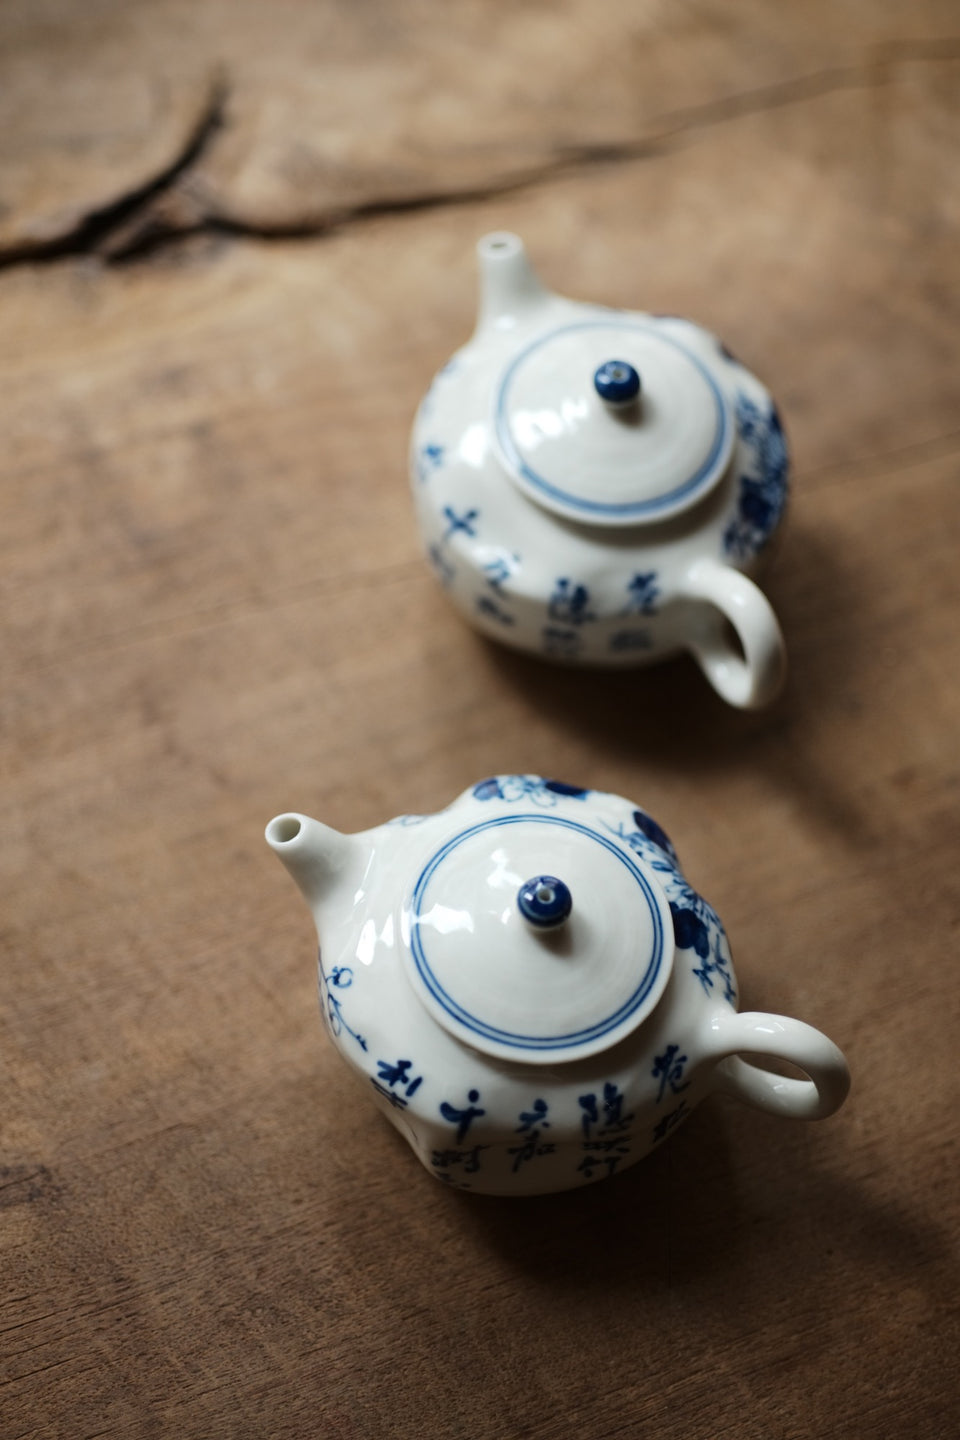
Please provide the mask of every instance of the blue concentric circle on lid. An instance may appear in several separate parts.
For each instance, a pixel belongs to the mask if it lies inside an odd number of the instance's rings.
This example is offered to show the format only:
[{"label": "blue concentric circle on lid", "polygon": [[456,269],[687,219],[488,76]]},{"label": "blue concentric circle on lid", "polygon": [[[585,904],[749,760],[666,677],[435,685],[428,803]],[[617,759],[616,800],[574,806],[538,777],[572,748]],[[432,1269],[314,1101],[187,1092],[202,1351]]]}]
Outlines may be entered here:
[{"label": "blue concentric circle on lid", "polygon": [[529,923],[539,929],[551,930],[563,924],[569,918],[572,908],[572,896],[569,888],[562,880],[550,875],[539,875],[524,883],[518,893],[517,901],[520,912]]},{"label": "blue concentric circle on lid", "polygon": [[531,340],[509,361],[497,384],[494,399],[494,434],[499,457],[511,479],[534,500],[563,517],[605,526],[626,526],[661,520],[696,505],[728,470],[736,435],[732,407],[708,360],[699,352],[696,335],[654,320],[598,313],[595,318],[561,325]]},{"label": "blue concentric circle on lid", "polygon": [[617,1043],[640,1023],[663,993],[672,965],[670,908],[643,863],[622,841],[574,818],[556,813],[510,812],[453,832],[423,865],[405,908],[408,944],[402,963],[418,997],[444,1029],[485,1053],[528,1062],[582,1058]]}]

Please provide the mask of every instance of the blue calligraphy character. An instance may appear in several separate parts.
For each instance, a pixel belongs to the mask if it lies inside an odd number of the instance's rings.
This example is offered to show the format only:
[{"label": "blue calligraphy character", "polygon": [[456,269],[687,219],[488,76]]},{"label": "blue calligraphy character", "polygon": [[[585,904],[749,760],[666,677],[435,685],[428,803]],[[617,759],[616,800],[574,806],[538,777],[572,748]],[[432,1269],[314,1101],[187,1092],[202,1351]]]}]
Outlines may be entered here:
[{"label": "blue calligraphy character", "polygon": [[589,1138],[592,1126],[598,1122],[598,1113],[596,1095],[590,1094],[578,1097],[578,1102],[583,1112],[581,1119],[585,1138]]},{"label": "blue calligraphy character", "polygon": [[626,614],[634,613],[650,616],[657,612],[657,602],[660,592],[656,583],[657,572],[636,573],[627,586],[629,601]]},{"label": "blue calligraphy character", "polygon": [[546,1118],[548,1111],[547,1101],[539,1098],[533,1102],[531,1111],[522,1111],[518,1117],[521,1123],[515,1131],[523,1137],[523,1145],[509,1148],[508,1153],[514,1157],[513,1173],[517,1172],[521,1164],[534,1158],[554,1152],[555,1146],[551,1143],[541,1143],[541,1137],[543,1130],[550,1127],[550,1123]]},{"label": "blue calligraphy character", "polygon": [[661,1102],[668,1086],[674,1095],[687,1088],[689,1081],[683,1080],[684,1068],[688,1060],[688,1056],[679,1054],[679,1044],[669,1044],[662,1055],[655,1057],[655,1064],[651,1073],[654,1078],[660,1080],[657,1103]]},{"label": "blue calligraphy character", "polygon": [[457,1143],[461,1144],[473,1120],[485,1114],[485,1110],[477,1107],[475,1103],[480,1097],[478,1091],[473,1089],[468,1092],[468,1106],[462,1109],[458,1109],[446,1101],[441,1103],[439,1109],[443,1118],[449,1122],[457,1125]]},{"label": "blue calligraphy character", "polygon": [[579,1097],[583,1135],[582,1149],[585,1153],[578,1168],[588,1179],[593,1179],[597,1171],[605,1166],[607,1175],[612,1175],[622,1159],[630,1154],[630,1125],[634,1118],[633,1113],[623,1115],[624,1095],[614,1083],[606,1082],[603,1088],[601,1105],[594,1093]]},{"label": "blue calligraphy character", "polygon": [[483,569],[487,582],[492,589],[499,593],[507,582],[519,567],[520,557],[515,554],[511,555],[506,552],[500,552],[496,557],[484,564]]},{"label": "blue calligraphy character", "polygon": [[571,656],[577,654],[581,646],[581,637],[576,631],[562,628],[558,626],[546,626],[542,631],[543,651],[548,655],[556,655]]},{"label": "blue calligraphy character", "polygon": [[480,1168],[480,1153],[488,1147],[480,1143],[468,1149],[460,1149],[454,1148],[432,1151],[431,1163],[433,1169],[439,1172],[438,1178],[454,1184],[458,1183],[450,1173],[450,1170],[461,1170],[466,1174],[476,1173]]},{"label": "blue calligraphy character", "polygon": [[594,1153],[594,1149],[588,1150],[578,1167],[578,1171],[583,1172],[588,1180],[595,1178],[596,1172],[606,1166],[605,1173],[608,1178],[615,1173],[620,1162],[629,1152],[629,1147],[624,1144],[616,1145],[616,1153]]},{"label": "blue calligraphy character", "polygon": [[590,597],[587,587],[582,584],[575,584],[568,578],[559,578],[549,602],[548,612],[552,620],[576,626],[595,619],[589,608]]},{"label": "blue calligraphy character", "polygon": [[[394,1064],[383,1060],[378,1060],[378,1075],[374,1083],[381,1092],[386,1086],[391,1091],[400,1090],[407,1099],[413,1096],[421,1084],[423,1077],[419,1076],[411,1078],[410,1073],[413,1061],[401,1059]],[[392,1099],[397,1100],[397,1096],[393,1094]]]},{"label": "blue calligraphy character", "polygon": [[658,1143],[679,1123],[690,1113],[685,1101],[674,1110],[665,1114],[653,1129],[653,1142]]},{"label": "blue calligraphy character", "polygon": [[504,625],[509,626],[515,624],[515,617],[487,595],[482,595],[477,598],[476,603],[477,610],[482,614],[486,615]]},{"label": "blue calligraphy character", "polygon": [[613,1083],[607,1082],[604,1086],[604,1131],[624,1129],[632,1120],[634,1115],[622,1116],[622,1109],[624,1096]]},{"label": "blue calligraphy character", "polygon": [[538,1099],[533,1102],[532,1112],[520,1112],[519,1118],[522,1124],[517,1128],[518,1132],[539,1125],[549,1129],[550,1122],[545,1118],[548,1112],[547,1102],[542,1099]]}]

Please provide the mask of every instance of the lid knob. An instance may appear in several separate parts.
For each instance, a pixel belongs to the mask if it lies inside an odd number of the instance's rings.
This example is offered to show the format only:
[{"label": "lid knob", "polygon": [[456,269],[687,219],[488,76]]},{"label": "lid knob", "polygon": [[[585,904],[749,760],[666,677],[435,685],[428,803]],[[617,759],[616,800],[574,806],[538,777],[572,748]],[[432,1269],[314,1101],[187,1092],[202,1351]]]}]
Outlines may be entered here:
[{"label": "lid knob", "polygon": [[572,911],[572,895],[565,883],[553,876],[539,875],[525,882],[518,892],[518,907],[521,913],[530,924],[539,929],[552,929],[564,923]]},{"label": "lid knob", "polygon": [[641,382],[639,373],[631,364],[622,360],[608,360],[598,367],[594,375],[594,386],[601,399],[612,405],[624,405],[635,400],[641,391]]}]

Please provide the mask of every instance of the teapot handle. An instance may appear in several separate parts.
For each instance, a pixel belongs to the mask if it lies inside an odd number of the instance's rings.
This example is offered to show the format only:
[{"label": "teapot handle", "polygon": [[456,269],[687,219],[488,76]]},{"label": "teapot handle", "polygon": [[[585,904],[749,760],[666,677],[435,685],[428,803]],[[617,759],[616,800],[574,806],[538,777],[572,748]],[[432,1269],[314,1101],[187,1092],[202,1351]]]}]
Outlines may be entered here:
[{"label": "teapot handle", "polygon": [[[733,1095],[771,1114],[808,1120],[824,1118],[838,1110],[849,1092],[850,1078],[847,1062],[838,1047],[816,1028],[792,1018],[756,1012],[716,1014],[711,1020],[708,1052],[717,1062],[713,1075],[713,1089]],[[787,1078],[741,1058],[744,1054],[770,1057],[794,1064],[808,1075],[808,1079]]]},{"label": "teapot handle", "polygon": [[786,669],[785,645],[779,623],[766,595],[746,576],[732,567],[707,557],[695,562],[687,572],[682,592],[689,599],[707,602],[701,626],[696,627],[688,643],[703,672],[720,696],[733,706],[746,709],[760,708],[774,699],[782,687]]}]

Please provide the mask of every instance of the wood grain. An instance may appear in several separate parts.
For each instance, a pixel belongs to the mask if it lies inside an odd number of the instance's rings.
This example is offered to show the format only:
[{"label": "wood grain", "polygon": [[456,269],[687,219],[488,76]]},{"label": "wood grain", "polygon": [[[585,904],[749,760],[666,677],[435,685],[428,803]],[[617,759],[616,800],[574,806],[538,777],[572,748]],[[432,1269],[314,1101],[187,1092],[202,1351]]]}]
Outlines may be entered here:
[{"label": "wood grain", "polygon": [[[815,1435],[945,1440],[958,1410],[957,935],[960,911],[958,262],[957,59],[947,7],[823,6],[633,7],[628,46],[612,28],[586,44],[587,8],[468,6],[438,35],[435,10],[311,10],[304,26],[354,54],[341,187],[296,196],[276,146],[301,143],[296,98],[321,84],[284,30],[271,55],[248,6],[228,33],[213,0],[184,19],[198,95],[222,37],[235,78],[221,128],[196,166],[242,151],[250,191],[209,179],[196,190],[266,231],[303,223],[301,238],[231,233],[183,213],[125,265],[103,263],[103,235],[61,228],[62,252],[27,264],[12,238],[0,281],[2,391],[0,825],[0,1434],[7,1440],[89,1437],[536,1437],[789,1440]],[[730,931],[746,1006],[794,1013],[827,1030],[849,1054],[855,1089],[839,1117],[807,1127],[710,1101],[664,1149],[613,1183],[521,1203],[457,1195],[437,1186],[355,1091],[317,1023],[311,922],[261,836],[270,815],[293,806],[347,830],[439,806],[483,774],[541,769],[638,798],[662,821]],[[787,633],[792,675],[782,701],[759,716],[726,710],[686,660],[643,673],[585,677],[505,654],[464,629],[421,562],[406,487],[406,438],[420,391],[472,325],[474,239],[500,226],[522,232],[547,282],[574,296],[692,316],[717,331],[781,399],[796,463],[792,516],[767,584]],[[408,98],[380,119],[399,149],[417,150],[423,85],[445,55],[482,32],[504,52],[500,68],[465,61],[457,122],[424,151],[408,194],[444,195],[475,121],[474,197],[404,210],[367,154],[362,108],[387,88]],[[121,148],[76,157],[69,203],[84,214],[175,158],[184,129],[148,151],[117,100]],[[79,54],[92,40],[55,5],[6,56]],[[142,53],[143,36],[186,11],[130,6],[125,50],[101,50],[105,77]],[[47,135],[6,171],[26,217],[21,177],[63,146]],[[560,174],[551,157],[615,132],[623,143]],[[705,119],[647,146],[667,110],[702,106]],[[605,76],[611,46],[621,59],[595,114],[577,76]],[[551,34],[544,73],[527,80],[526,38]],[[767,101],[714,108],[747,86]],[[804,82],[835,65],[844,83]],[[573,91],[568,112],[539,98]]]}]

